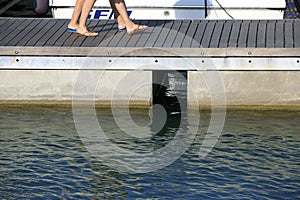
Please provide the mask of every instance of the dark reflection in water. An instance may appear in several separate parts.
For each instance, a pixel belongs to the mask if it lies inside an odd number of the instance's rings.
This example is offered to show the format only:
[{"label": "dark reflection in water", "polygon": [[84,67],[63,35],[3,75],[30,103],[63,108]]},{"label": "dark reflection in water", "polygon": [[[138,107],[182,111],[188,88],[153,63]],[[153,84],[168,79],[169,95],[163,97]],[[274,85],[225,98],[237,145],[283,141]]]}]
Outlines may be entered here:
[{"label": "dark reflection in water", "polygon": [[[198,135],[190,149],[171,165],[161,170],[144,174],[122,174],[96,160],[86,151],[75,129],[71,108],[23,107],[1,107],[0,115],[0,199],[133,199],[137,198],[180,199],[300,199],[300,162],[299,153],[300,147],[299,112],[259,111],[228,111],[223,133],[213,151],[205,159],[199,159],[198,154],[207,126],[210,116],[208,112],[201,113],[201,122]],[[98,115],[101,125],[115,138],[115,143],[124,148],[133,149],[130,145],[135,144],[135,148],[145,149],[148,144],[149,150],[160,147],[154,143],[166,144],[172,140],[176,131],[176,126],[170,125],[153,138],[143,142],[132,137],[127,137],[118,132],[118,128],[114,127],[113,118],[108,109],[98,109]],[[145,126],[149,121],[148,111],[144,109],[131,110],[132,116],[136,123]]]}]

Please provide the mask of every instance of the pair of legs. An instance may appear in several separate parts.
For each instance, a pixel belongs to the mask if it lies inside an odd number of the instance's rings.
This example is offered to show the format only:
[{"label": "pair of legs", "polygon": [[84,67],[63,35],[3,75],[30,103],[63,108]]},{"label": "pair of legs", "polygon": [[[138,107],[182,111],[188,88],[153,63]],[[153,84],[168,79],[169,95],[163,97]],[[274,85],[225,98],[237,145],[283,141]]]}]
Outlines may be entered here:
[{"label": "pair of legs", "polygon": [[[74,9],[70,23],[68,24],[68,28],[75,29],[78,34],[86,36],[97,36],[98,34],[87,29],[86,24],[90,10],[91,10],[95,2],[95,0],[77,0]],[[109,0],[111,6],[113,10],[118,23],[119,28],[126,28],[128,34],[132,34],[137,31],[146,29],[147,27],[148,26],[143,26],[136,24],[129,18],[124,0]]]}]

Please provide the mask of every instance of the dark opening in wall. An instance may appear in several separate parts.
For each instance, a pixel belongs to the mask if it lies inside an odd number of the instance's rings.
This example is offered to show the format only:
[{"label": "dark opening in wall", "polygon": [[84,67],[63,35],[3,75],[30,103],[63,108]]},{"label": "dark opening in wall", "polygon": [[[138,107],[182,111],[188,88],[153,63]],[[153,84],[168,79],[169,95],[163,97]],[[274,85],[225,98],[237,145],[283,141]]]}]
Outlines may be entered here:
[{"label": "dark opening in wall", "polygon": [[187,71],[153,71],[152,76],[153,87],[152,91],[153,97],[153,102],[152,100],[153,105],[158,104],[162,105],[166,110],[170,114],[185,112],[187,108]]}]

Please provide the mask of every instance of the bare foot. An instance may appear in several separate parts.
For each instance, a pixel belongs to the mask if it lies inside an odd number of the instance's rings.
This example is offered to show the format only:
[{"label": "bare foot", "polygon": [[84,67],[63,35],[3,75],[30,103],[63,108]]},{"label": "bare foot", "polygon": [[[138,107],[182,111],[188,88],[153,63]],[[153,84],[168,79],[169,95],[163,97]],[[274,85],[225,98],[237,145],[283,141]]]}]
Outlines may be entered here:
[{"label": "bare foot", "polygon": [[130,36],[131,35],[137,32],[142,31],[148,28],[149,27],[145,25],[141,25],[135,24],[131,29],[127,28],[127,32]]},{"label": "bare foot", "polygon": [[77,31],[76,33],[81,36],[92,37],[98,36],[98,33],[96,32],[85,30],[87,31],[79,32]]}]

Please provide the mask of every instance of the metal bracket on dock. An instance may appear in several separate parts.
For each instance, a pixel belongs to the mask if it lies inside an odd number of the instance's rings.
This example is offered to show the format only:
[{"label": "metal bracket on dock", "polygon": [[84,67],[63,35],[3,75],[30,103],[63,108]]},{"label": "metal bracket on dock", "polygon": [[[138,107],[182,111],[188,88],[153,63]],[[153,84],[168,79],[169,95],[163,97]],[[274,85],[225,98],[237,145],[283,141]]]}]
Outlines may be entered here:
[{"label": "metal bracket on dock", "polygon": [[186,58],[193,57],[238,57],[299,57],[300,53],[300,48],[147,48],[125,47],[112,48],[108,47],[71,47],[26,47],[0,46],[0,56],[12,56],[16,55],[25,56],[51,56],[94,57],[182,57],[180,58],[188,57]]},{"label": "metal bracket on dock", "polygon": [[135,48],[107,48],[73,47],[73,48],[59,47],[0,47],[0,69],[44,69],[48,70],[52,69],[67,70],[91,69],[96,70],[186,70],[228,70],[232,71],[237,70],[300,70],[300,48],[205,48],[170,48],[146,48],[142,50],[138,50]]}]

